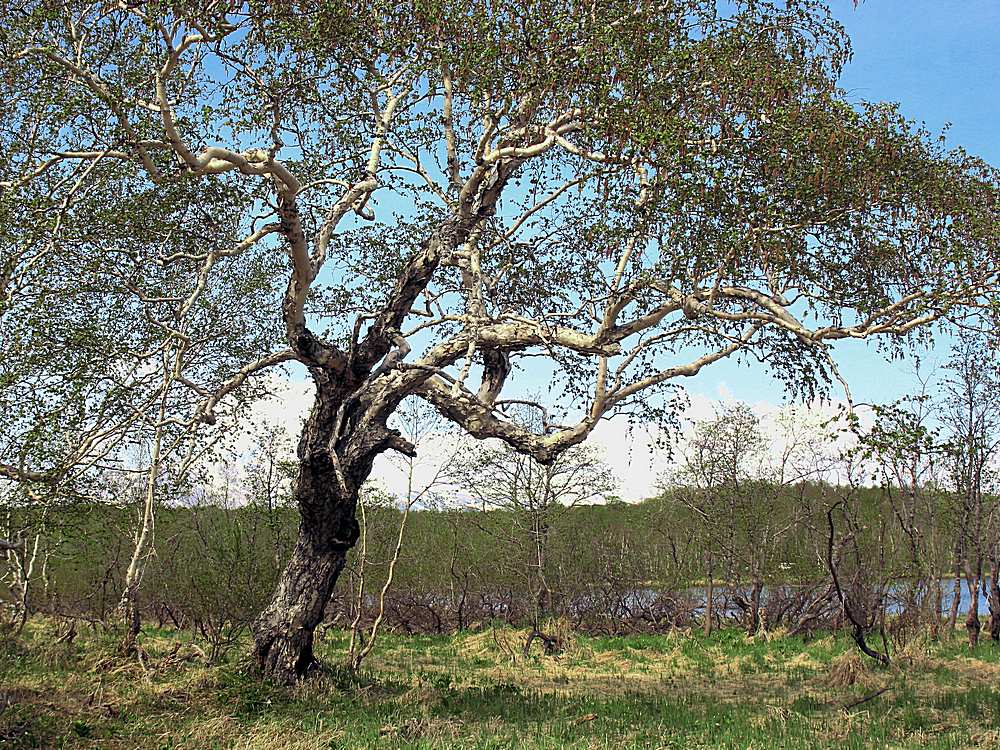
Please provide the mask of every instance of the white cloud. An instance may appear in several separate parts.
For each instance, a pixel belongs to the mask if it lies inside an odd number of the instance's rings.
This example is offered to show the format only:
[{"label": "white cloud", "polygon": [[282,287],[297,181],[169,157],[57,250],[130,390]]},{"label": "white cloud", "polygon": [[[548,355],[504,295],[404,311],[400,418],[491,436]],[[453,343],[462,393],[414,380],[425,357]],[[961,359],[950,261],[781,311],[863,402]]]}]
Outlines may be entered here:
[{"label": "white cloud", "polygon": [[[672,456],[657,446],[658,428],[654,425],[630,427],[627,418],[617,417],[600,422],[588,440],[588,444],[596,446],[604,455],[606,462],[620,481],[619,493],[626,501],[637,501],[655,494],[659,475],[677,468],[679,450]],[[285,378],[275,382],[275,395],[258,403],[250,416],[254,431],[259,434],[278,429],[286,431],[294,445],[311,404],[313,388],[312,382]],[[773,438],[776,452],[785,447],[775,419],[794,410],[816,421],[834,416],[842,405],[838,402],[791,407],[762,398],[750,406],[761,418],[764,431]],[[413,487],[419,491],[433,482],[444,457],[455,449],[455,436],[429,435],[418,448],[419,456],[413,467]],[[698,421],[713,417],[720,407],[735,402],[733,394],[725,383],[720,383],[712,395],[699,392],[689,392],[689,404],[681,416],[682,432]],[[408,469],[396,454],[386,453],[376,460],[372,476],[374,483],[397,497],[405,497],[408,487]],[[235,452],[248,451],[253,443],[253,437],[242,437],[236,443]],[[862,414],[862,422],[870,421],[868,415]]]}]

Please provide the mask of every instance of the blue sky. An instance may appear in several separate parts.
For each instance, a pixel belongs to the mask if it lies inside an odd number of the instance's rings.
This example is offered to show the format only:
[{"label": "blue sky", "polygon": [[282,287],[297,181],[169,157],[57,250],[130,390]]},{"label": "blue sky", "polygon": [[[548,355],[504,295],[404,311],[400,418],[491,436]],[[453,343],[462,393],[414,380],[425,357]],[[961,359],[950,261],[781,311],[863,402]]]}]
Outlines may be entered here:
[{"label": "blue sky", "polygon": [[[1000,0],[866,0],[855,9],[852,0],[832,0],[831,7],[852,37],[854,56],[840,82],[852,101],[890,101],[899,103],[904,114],[937,133],[949,123],[948,144],[960,146],[996,165],[1000,160]],[[912,362],[888,362],[864,342],[848,342],[837,347],[836,358],[856,400],[886,402],[905,394],[914,383]],[[716,365],[686,384],[690,391],[716,396],[722,387],[740,401],[782,401],[782,387],[761,366],[741,367],[729,362]],[[933,350],[921,353],[926,368],[947,358],[947,342],[940,342]]]},{"label": "blue sky", "polygon": [[934,130],[951,121],[950,140],[996,163],[1000,157],[1000,145],[997,141],[1000,106],[997,78],[1000,67],[1000,1],[989,0],[868,0],[855,10],[850,0],[835,0],[831,6],[852,37],[855,55],[841,82],[853,98],[898,101],[905,113],[917,120],[924,120]]}]

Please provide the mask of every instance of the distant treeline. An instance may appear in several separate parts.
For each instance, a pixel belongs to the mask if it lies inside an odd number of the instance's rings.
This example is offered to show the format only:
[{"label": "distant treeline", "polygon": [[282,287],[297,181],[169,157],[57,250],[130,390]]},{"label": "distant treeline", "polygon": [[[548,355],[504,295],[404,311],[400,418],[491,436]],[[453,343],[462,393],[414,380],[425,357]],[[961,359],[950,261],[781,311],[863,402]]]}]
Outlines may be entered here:
[{"label": "distant treeline", "polygon": [[[839,585],[861,618],[877,617],[877,610],[892,612],[894,627],[925,623],[936,600],[938,621],[952,584],[941,594],[941,579],[949,567],[949,544],[940,544],[936,559],[914,559],[912,540],[897,519],[892,494],[877,488],[849,490],[813,482],[783,487],[759,483],[744,486],[739,498],[707,497],[692,501],[694,490],[676,489],[644,502],[545,508],[544,517],[516,510],[411,510],[390,588],[381,594],[404,514],[374,494],[366,501],[362,541],[355,547],[328,607],[327,622],[347,627],[356,617],[369,622],[381,607],[386,627],[406,632],[447,632],[499,621],[537,628],[556,617],[583,631],[609,633],[652,631],[736,619],[750,630],[781,627],[798,632],[838,625],[844,614],[830,571],[835,564]],[[140,588],[145,620],[196,630],[220,651],[237,638],[266,604],[296,538],[297,512],[293,507],[252,502],[236,508],[212,504],[162,508],[157,516],[156,542]],[[49,515],[36,557],[36,581],[29,591],[29,610],[99,622],[110,620],[120,600],[123,572],[133,548],[134,509],[76,503]],[[956,536],[946,512],[934,513],[935,532],[943,542]],[[829,511],[849,493],[853,515],[840,522]],[[937,499],[943,509],[955,500],[943,492]]]}]

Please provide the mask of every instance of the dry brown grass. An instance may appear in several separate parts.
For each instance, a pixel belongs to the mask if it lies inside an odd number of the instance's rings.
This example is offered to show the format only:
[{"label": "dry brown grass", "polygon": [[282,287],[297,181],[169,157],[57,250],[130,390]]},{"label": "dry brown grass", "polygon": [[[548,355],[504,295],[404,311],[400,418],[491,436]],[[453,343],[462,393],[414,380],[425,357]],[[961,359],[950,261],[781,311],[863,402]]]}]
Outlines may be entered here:
[{"label": "dry brown grass", "polygon": [[874,690],[885,685],[885,676],[874,673],[872,664],[862,655],[854,651],[848,651],[835,658],[831,663],[825,682],[829,686],[833,688],[844,688],[858,686],[866,690]]},{"label": "dry brown grass", "polygon": [[816,672],[822,669],[823,665],[815,658],[806,652],[801,652],[784,663],[785,669],[796,670],[802,669]]},{"label": "dry brown grass", "polygon": [[897,650],[893,656],[894,665],[906,672],[929,672],[945,665],[944,660],[933,654],[933,643],[922,639],[915,639],[908,642],[902,647]]}]

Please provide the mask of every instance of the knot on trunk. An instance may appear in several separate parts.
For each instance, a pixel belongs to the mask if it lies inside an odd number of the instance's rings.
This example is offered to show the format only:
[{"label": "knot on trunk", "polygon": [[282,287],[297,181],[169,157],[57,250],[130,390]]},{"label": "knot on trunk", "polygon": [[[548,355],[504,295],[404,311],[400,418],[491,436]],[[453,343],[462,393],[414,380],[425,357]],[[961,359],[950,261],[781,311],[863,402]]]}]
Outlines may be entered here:
[{"label": "knot on trunk", "polygon": [[329,548],[333,551],[341,553],[345,553],[354,547],[360,536],[360,527],[358,521],[354,518],[352,513],[351,517],[346,519],[342,523],[342,533],[346,531],[346,535],[338,538],[332,538],[329,542]]}]

